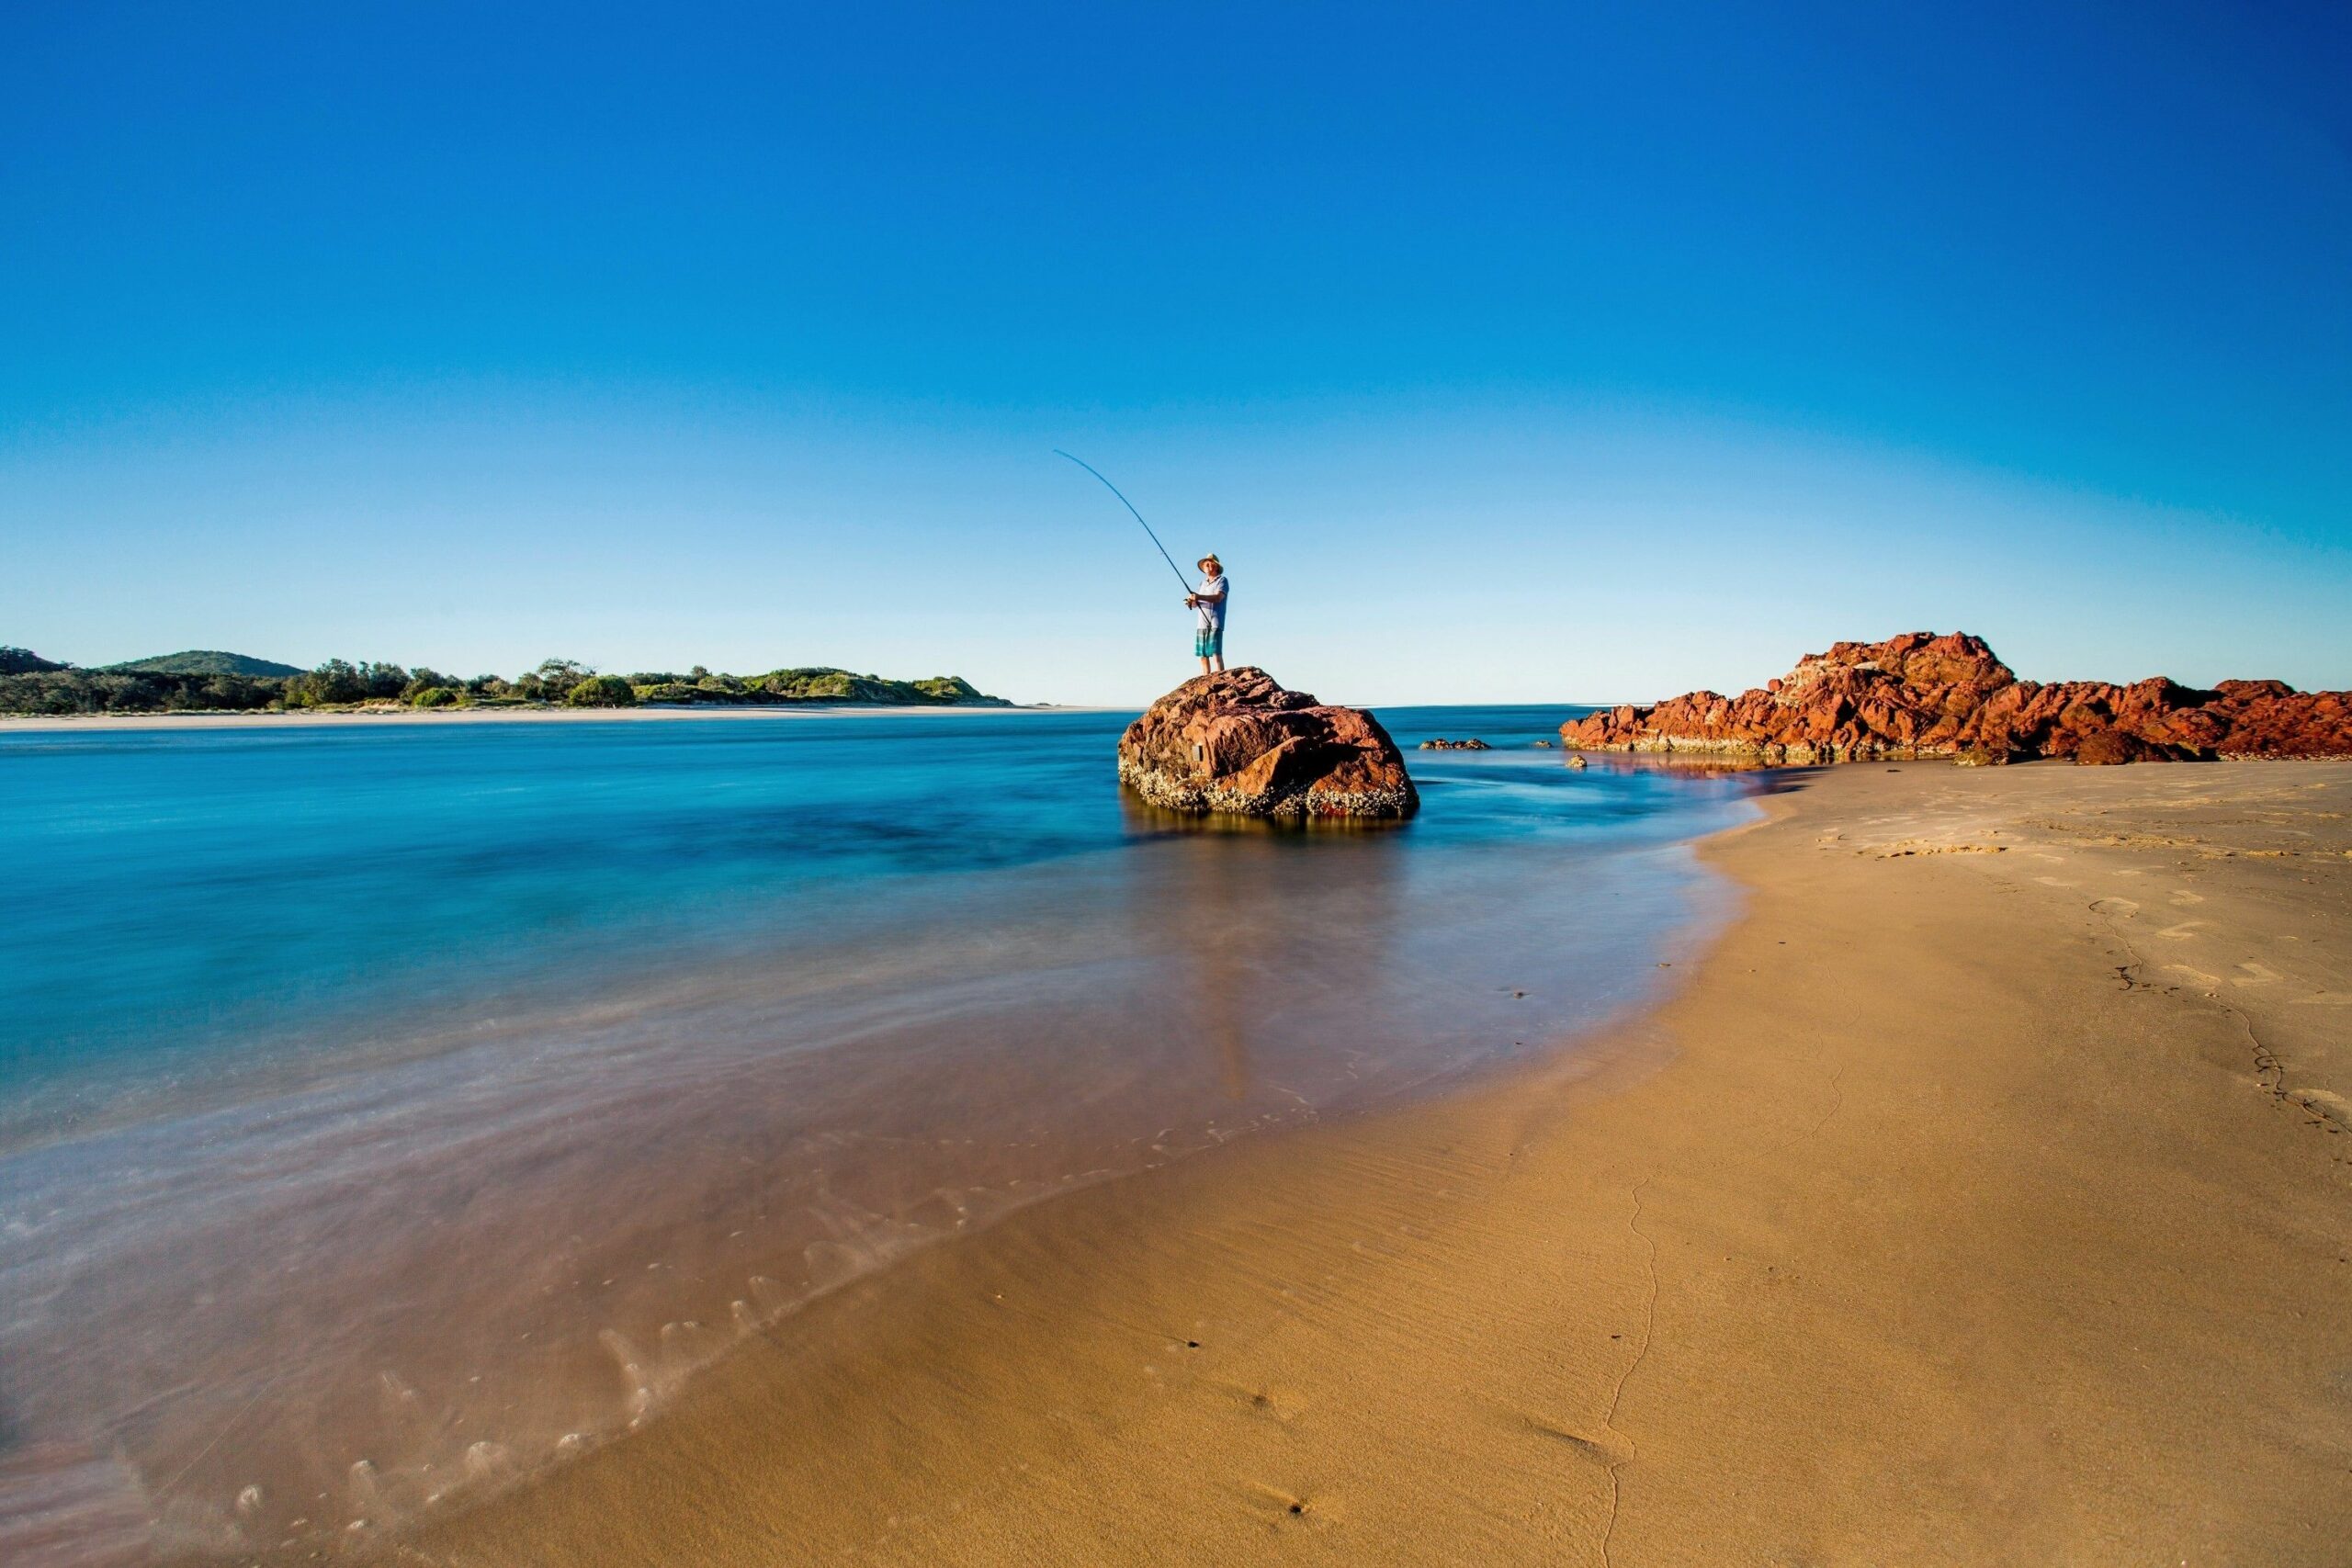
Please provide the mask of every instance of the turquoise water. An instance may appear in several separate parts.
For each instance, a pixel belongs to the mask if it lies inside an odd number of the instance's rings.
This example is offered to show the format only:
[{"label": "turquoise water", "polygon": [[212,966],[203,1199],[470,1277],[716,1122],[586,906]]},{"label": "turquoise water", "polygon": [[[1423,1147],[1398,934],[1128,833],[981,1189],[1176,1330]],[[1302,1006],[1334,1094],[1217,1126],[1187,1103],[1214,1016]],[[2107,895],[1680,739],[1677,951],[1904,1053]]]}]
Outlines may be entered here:
[{"label": "turquoise water", "polygon": [[1649,995],[1660,959],[1713,919],[1720,896],[1684,846],[1746,812],[1749,781],[1564,760],[1530,745],[1576,709],[1387,709],[1398,741],[1478,734],[1495,751],[1410,754],[1425,810],[1405,827],[1290,832],[1183,821],[1137,807],[1111,783],[1112,744],[1128,716],[1083,713],[729,716],[643,721],[0,733],[0,829],[12,892],[0,957],[0,1547],[62,1530],[68,1562],[129,1561],[158,1549],[223,1552],[387,1529],[650,1416],[683,1380],[814,1293],[1024,1202],[1274,1127],[1370,1105],[1546,1049]]}]

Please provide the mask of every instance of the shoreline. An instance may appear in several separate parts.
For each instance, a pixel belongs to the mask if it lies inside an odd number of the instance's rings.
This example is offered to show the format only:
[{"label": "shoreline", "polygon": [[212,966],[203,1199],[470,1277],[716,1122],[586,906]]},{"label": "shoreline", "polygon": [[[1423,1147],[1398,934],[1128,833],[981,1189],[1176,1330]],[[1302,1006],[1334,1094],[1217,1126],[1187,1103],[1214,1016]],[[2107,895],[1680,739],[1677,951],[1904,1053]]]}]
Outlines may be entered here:
[{"label": "shoreline", "polygon": [[1688,846],[1709,829],[1747,818],[1758,780],[1670,780],[1652,770],[1569,771],[1532,751],[1433,767],[1458,786],[1436,833],[1323,840],[1164,818],[1101,784],[1103,746],[1125,715],[1042,722],[778,726],[833,740],[785,757],[741,725],[705,725],[710,744],[635,746],[677,727],[586,727],[548,770],[538,748],[389,750],[324,732],[282,758],[267,734],[17,742],[26,897],[53,919],[17,934],[28,1074],[6,1169],[27,1217],[0,1245],[28,1303],[8,1339],[10,1405],[28,1461],[0,1477],[0,1540],[65,1523],[47,1495],[62,1466],[165,1551],[341,1551],[355,1520],[421,1524],[602,1444],[820,1293],[1041,1198],[1278,1127],[1430,1095],[1543,1056],[1549,1042],[1631,1012],[1727,911]]},{"label": "shoreline", "polygon": [[2339,942],[2352,901],[2352,766],[2165,769],[1853,767],[1815,776],[1701,852],[1744,887],[1747,908],[1674,997],[1609,1036],[1590,1078],[1556,1067],[1437,1102],[1258,1140],[1043,1204],[847,1288],[762,1336],[645,1428],[401,1543],[435,1562],[768,1562],[777,1547],[888,1561],[1228,1560],[1271,1549],[1327,1562],[2155,1561],[2331,1562],[2351,1530],[2352,1224],[2346,1224],[2352,1051],[2331,1033],[2352,981]]},{"label": "shoreline", "polygon": [[164,714],[0,715],[0,737],[12,732],[54,732],[73,730],[154,730],[530,722],[664,721],[701,718],[784,718],[1123,712],[1127,710],[1064,705],[949,704],[915,705],[810,703],[795,705],[642,705],[631,707],[465,707],[421,709],[255,711],[184,712]]}]

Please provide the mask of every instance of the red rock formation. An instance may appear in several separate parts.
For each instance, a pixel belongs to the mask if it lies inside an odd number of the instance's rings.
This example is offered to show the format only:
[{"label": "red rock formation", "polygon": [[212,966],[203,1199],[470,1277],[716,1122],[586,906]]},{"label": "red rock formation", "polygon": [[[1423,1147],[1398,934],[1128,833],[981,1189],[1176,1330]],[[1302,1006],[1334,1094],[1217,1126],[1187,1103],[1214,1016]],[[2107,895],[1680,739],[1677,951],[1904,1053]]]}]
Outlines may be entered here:
[{"label": "red rock formation", "polygon": [[1980,637],[1911,633],[1874,644],[1845,642],[1802,660],[1789,675],[1735,699],[1700,691],[1648,707],[1623,705],[1562,726],[1563,743],[1580,749],[1725,753],[1771,763],[1951,756],[1964,762],[1998,762],[2041,756],[2071,756],[2083,764],[2221,757],[2352,757],[2352,693],[2301,694],[2277,681],[2226,682],[2211,692],[2185,688],[2159,676],[2126,685],[2085,681],[2046,684],[2019,681]]},{"label": "red rock formation", "polygon": [[1191,813],[1225,812],[1261,817],[1404,818],[1418,810],[1418,795],[1393,740],[1371,713],[1317,704],[1312,695],[1286,691],[1259,668],[1246,667],[1193,678],[1160,698],[1123,734],[1118,751],[1118,777],[1146,799],[1162,807]]}]

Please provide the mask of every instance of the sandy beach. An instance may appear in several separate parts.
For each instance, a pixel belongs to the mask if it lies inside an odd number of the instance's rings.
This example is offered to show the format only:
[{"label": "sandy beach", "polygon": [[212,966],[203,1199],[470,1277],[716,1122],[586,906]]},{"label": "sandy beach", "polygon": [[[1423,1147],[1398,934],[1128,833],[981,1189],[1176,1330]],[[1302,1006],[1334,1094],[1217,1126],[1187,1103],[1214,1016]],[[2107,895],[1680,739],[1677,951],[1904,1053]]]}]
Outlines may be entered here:
[{"label": "sandy beach", "polygon": [[1812,773],[1704,853],[1745,889],[1746,912],[1664,1007],[1545,1069],[1419,1108],[1261,1138],[1042,1205],[846,1289],[752,1340],[655,1420],[549,1476],[401,1544],[404,1559],[457,1564],[883,1562],[2341,1563],[2352,1531],[2352,765],[2244,763],[2123,768],[1861,766]]}]

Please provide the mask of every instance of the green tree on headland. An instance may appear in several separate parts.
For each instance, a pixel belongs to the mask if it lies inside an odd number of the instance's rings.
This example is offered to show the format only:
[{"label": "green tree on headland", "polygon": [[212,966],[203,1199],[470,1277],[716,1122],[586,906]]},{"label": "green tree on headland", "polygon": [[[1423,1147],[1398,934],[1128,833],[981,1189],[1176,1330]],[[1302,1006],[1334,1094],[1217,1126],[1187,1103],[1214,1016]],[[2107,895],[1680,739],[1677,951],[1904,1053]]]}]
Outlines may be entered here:
[{"label": "green tree on headland", "polygon": [[0,647],[0,675],[11,675],[51,672],[66,670],[71,666],[44,659],[27,649],[13,647]]},{"label": "green tree on headland", "polygon": [[526,682],[536,680],[540,694],[549,701],[565,701],[574,688],[595,673],[593,667],[576,660],[550,657],[543,660],[535,671],[522,678]]},{"label": "green tree on headland", "polygon": [[585,677],[571,687],[564,699],[568,705],[613,707],[634,706],[639,700],[636,692],[628,682],[618,675],[591,675]]},{"label": "green tree on headland", "polygon": [[309,672],[286,679],[283,700],[288,707],[312,707],[401,698],[410,686],[410,672],[397,664],[370,662],[356,664],[340,659],[329,659]]}]

